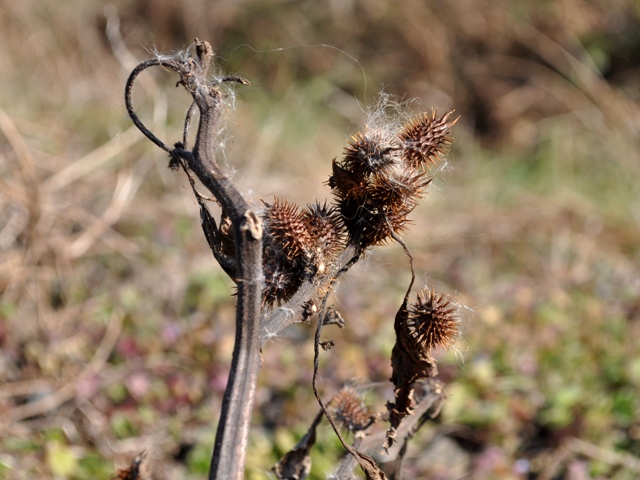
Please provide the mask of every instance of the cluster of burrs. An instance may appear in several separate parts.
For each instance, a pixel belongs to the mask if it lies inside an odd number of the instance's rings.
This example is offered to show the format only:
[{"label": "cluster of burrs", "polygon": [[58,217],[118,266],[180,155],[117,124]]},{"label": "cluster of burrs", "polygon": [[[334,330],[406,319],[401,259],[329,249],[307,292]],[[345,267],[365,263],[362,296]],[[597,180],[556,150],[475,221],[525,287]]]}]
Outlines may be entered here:
[{"label": "cluster of burrs", "polygon": [[449,131],[457,119],[451,120],[452,111],[440,117],[435,112],[419,115],[405,125],[397,132],[368,128],[350,137],[342,160],[333,160],[333,170],[328,182],[335,199],[335,204],[313,204],[303,210],[288,201],[276,198],[272,203],[265,203],[263,218],[266,231],[263,254],[265,284],[262,304],[268,307],[282,304],[292,297],[305,279],[324,274],[328,266],[347,245],[352,245],[360,255],[368,248],[386,243],[395,235],[403,233],[409,224],[408,215],[414,210],[432,179],[428,174],[430,166],[434,165],[451,143]]}]

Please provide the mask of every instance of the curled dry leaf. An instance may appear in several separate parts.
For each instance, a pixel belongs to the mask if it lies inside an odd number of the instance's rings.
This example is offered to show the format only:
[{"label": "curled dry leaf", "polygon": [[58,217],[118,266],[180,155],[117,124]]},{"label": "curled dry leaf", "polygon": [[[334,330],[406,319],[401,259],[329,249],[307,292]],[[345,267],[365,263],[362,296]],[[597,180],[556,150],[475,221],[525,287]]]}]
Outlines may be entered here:
[{"label": "curled dry leaf", "polygon": [[310,455],[310,451],[316,441],[316,429],[323,417],[323,413],[321,411],[315,418],[307,433],[293,449],[284,455],[272,469],[277,479],[286,480],[303,480],[307,478],[311,470],[312,463]]}]

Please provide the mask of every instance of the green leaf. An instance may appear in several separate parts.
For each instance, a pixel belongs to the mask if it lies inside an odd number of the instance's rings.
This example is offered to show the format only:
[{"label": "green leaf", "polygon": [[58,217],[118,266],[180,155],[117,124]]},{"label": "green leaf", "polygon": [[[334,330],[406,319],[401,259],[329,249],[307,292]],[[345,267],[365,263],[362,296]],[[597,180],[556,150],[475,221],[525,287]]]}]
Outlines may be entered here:
[{"label": "green leaf", "polygon": [[69,447],[58,441],[50,441],[46,447],[46,461],[49,468],[54,477],[61,478],[69,478],[75,471],[78,464],[78,460]]}]

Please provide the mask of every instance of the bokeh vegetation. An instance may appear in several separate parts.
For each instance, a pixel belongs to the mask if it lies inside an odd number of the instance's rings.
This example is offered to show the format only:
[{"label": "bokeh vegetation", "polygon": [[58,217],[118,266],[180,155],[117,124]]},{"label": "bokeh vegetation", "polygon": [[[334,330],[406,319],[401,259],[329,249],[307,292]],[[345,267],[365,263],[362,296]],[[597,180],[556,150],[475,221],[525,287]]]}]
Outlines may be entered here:
[{"label": "bokeh vegetation", "polygon": [[[439,421],[426,426],[414,442],[407,467],[409,478],[629,478],[640,477],[640,352],[635,341],[640,335],[640,7],[633,0],[529,2],[506,0],[300,2],[123,0],[114,2],[3,1],[0,11],[0,181],[0,478],[106,478],[146,448],[159,478],[205,478],[217,414],[231,354],[234,312],[231,285],[210,256],[186,180],[165,168],[168,159],[146,142],[129,121],[122,102],[124,81],[137,60],[180,49],[197,36],[218,48],[220,69],[245,75],[253,85],[237,91],[237,109],[229,115],[224,163],[256,200],[283,196],[302,204],[329,198],[327,180],[332,158],[341,155],[346,137],[359,129],[381,90],[404,99],[419,98],[405,106],[416,111],[455,108],[461,118],[453,130],[455,144],[428,197],[413,214],[414,224],[407,237],[424,282],[454,294],[470,308],[463,318],[461,342],[438,361],[449,395]],[[399,246],[378,249],[341,283],[335,301],[347,322],[346,330],[324,330],[337,346],[322,358],[322,389],[330,396],[348,381],[388,381],[393,318],[408,282],[407,263]],[[312,350],[311,329],[297,326],[265,348],[246,478],[264,478],[276,459],[296,443],[317,412],[310,386]],[[135,94],[140,113],[171,143],[178,140],[187,95],[172,86],[176,78],[155,72]],[[312,478],[324,478],[343,452],[329,430],[320,430]]]}]

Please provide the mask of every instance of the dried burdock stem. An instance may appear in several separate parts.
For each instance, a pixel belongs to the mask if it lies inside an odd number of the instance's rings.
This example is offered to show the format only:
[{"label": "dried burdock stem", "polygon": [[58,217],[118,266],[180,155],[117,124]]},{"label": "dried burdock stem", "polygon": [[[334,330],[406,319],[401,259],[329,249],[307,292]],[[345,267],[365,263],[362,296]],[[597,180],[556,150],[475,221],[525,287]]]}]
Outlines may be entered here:
[{"label": "dried burdock stem", "polygon": [[406,433],[401,436],[403,439],[402,445],[397,455],[394,465],[394,473],[393,480],[403,480],[403,462],[408,449],[409,443],[418,431],[427,421],[436,417],[439,413],[442,404],[441,400],[434,411],[426,410],[423,414],[419,415],[414,412],[414,416],[417,420]]},{"label": "dried burdock stem", "polygon": [[[196,40],[193,47],[195,52],[176,59],[152,59],[140,64],[132,72],[125,87],[125,99],[127,110],[135,125],[155,144],[170,154],[173,162],[185,162],[188,168],[213,195],[231,221],[235,243],[236,261],[235,278],[237,285],[236,333],[230,373],[222,404],[209,475],[210,479],[241,480],[244,476],[245,455],[257,377],[260,367],[260,317],[262,282],[262,222],[234,184],[220,169],[215,158],[218,141],[216,135],[224,106],[223,101],[224,94],[214,87],[221,81],[212,82],[206,77],[214,52],[208,43]],[[192,151],[186,151],[186,141],[171,149],[149,131],[136,115],[131,102],[131,91],[136,77],[144,70],[153,66],[160,66],[178,73],[180,77],[179,83],[190,93],[199,111],[200,118],[194,147]],[[236,76],[220,80],[248,83]],[[192,112],[187,115],[186,131]]]},{"label": "dried burdock stem", "polygon": [[[233,229],[228,216],[223,215],[219,229],[214,218],[208,208],[205,201],[211,199],[206,197],[197,190],[193,176],[186,163],[183,159],[176,157],[175,162],[183,169],[186,174],[195,197],[200,207],[200,211],[201,225],[208,244],[215,258],[225,272],[235,281],[237,272],[237,263],[235,253],[235,246],[229,247],[229,236],[234,237],[224,229]],[[188,120],[192,114],[191,110],[196,107],[194,102],[187,113]],[[186,132],[188,128],[187,120],[185,123],[185,133],[184,137],[186,142]],[[169,167],[173,168],[172,162],[175,160],[172,158]]]}]

